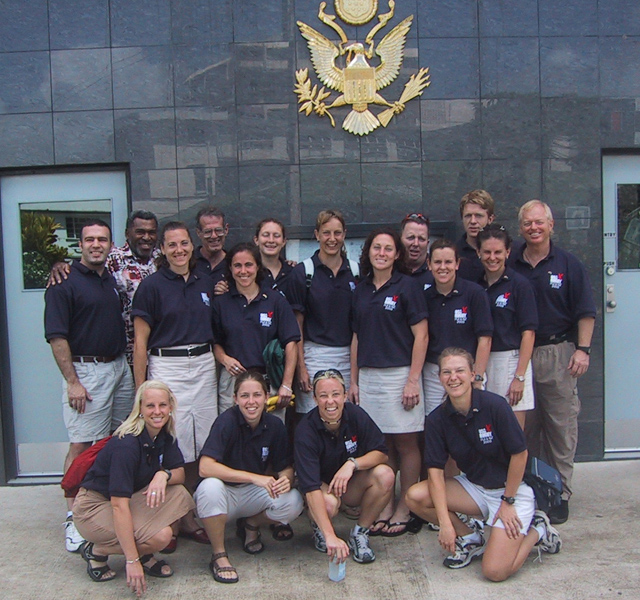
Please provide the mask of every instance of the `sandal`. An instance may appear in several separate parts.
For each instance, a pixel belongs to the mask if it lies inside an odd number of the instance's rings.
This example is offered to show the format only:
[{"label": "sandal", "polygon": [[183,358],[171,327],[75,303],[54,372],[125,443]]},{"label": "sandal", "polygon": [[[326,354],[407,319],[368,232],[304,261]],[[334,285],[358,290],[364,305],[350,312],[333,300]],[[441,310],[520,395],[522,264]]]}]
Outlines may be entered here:
[{"label": "sandal", "polygon": [[406,528],[409,533],[416,534],[420,532],[425,522],[422,518],[410,512],[410,517],[408,522]]},{"label": "sandal", "polygon": [[169,573],[162,572],[162,568],[165,566],[169,566],[167,562],[163,560],[158,560],[151,566],[146,566],[146,563],[155,558],[153,554],[148,554],[140,557],[140,562],[142,566],[145,573],[150,576],[160,578],[166,578],[171,577],[174,573],[172,569]]},{"label": "sandal", "polygon": [[[113,580],[116,576],[114,571],[112,575],[105,578],[105,575],[112,570],[107,563],[108,556],[100,556],[93,554],[94,543],[86,541],[80,546],[80,553],[82,557],[87,563],[87,573],[94,582],[105,582]],[[91,565],[91,561],[102,563],[105,563],[101,566],[95,567]]]},{"label": "sandal", "polygon": [[179,536],[189,538],[196,542],[202,544],[209,545],[210,541],[206,532],[204,528],[199,528],[192,531],[180,531]]},{"label": "sandal", "polygon": [[292,529],[290,524],[271,524],[270,528],[272,532],[272,537],[277,541],[289,541],[294,537],[294,533]]},{"label": "sandal", "polygon": [[[372,537],[379,536],[383,535],[383,530],[388,527],[390,522],[389,519],[381,519],[375,521],[371,526],[369,532],[369,536]],[[375,529],[373,528],[382,523],[382,527],[379,527]]]},{"label": "sandal", "polygon": [[[237,583],[239,580],[235,567],[231,566],[227,566],[219,567],[217,564],[217,560],[224,557],[228,557],[227,552],[218,552],[220,553],[213,554],[209,566],[211,572],[215,581],[222,583]],[[234,572],[237,576],[227,578],[220,576],[220,573],[224,573],[227,572]]]},{"label": "sandal", "polygon": [[[243,551],[251,555],[259,554],[263,551],[265,547],[261,540],[261,535],[259,527],[251,525],[246,522],[246,518],[241,518],[236,521],[237,530],[235,531],[242,541]],[[254,540],[247,543],[246,540],[246,531],[258,531],[258,537]]]},{"label": "sandal", "polygon": [[178,540],[176,535],[172,535],[171,539],[169,543],[164,549],[160,550],[160,553],[165,554],[170,554],[174,553],[177,548],[177,544]]}]

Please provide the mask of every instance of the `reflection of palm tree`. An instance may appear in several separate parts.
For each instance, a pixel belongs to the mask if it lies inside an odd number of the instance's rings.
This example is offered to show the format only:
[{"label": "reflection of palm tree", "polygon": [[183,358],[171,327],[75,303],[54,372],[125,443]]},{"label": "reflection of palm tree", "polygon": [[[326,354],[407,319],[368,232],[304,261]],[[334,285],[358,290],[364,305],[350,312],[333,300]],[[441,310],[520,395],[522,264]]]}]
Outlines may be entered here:
[{"label": "reflection of palm tree", "polygon": [[69,257],[67,249],[56,244],[58,238],[54,231],[63,228],[54,218],[48,215],[31,211],[21,211],[23,267],[24,285],[25,289],[31,289],[44,288],[51,268],[54,263],[62,261]]},{"label": "reflection of palm tree", "polygon": [[618,264],[618,269],[637,269],[640,265],[640,206],[622,217],[618,228],[622,231],[625,223],[624,233],[619,241]]}]

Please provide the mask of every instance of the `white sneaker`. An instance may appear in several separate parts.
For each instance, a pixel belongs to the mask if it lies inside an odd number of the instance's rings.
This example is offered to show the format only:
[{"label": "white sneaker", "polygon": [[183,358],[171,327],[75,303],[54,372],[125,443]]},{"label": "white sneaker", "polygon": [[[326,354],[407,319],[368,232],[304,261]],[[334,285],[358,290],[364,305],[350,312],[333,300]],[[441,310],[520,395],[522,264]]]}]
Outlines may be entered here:
[{"label": "white sneaker", "polygon": [[369,545],[369,529],[361,528],[356,525],[352,531],[348,541],[348,545],[352,552],[353,560],[359,563],[369,563],[375,561],[375,554]]},{"label": "white sneaker", "polygon": [[479,533],[480,538],[480,542],[471,542],[463,540],[461,537],[457,537],[455,542],[456,548],[456,553],[445,558],[443,562],[444,566],[453,569],[457,569],[465,567],[470,564],[473,558],[481,556],[484,552],[485,548],[485,541],[483,533]]},{"label": "white sneaker", "polygon": [[562,541],[557,530],[551,525],[547,514],[540,510],[536,510],[530,527],[544,525],[545,533],[535,545],[541,550],[550,554],[555,554],[559,552],[562,546]]},{"label": "white sneaker", "polygon": [[65,540],[66,550],[70,552],[78,552],[81,546],[85,540],[78,532],[71,516],[69,516],[63,524],[65,528]]},{"label": "white sneaker", "polygon": [[315,522],[311,522],[313,533],[312,537],[314,544],[314,546],[319,552],[326,553],[327,551],[326,541],[322,532],[318,526]]}]

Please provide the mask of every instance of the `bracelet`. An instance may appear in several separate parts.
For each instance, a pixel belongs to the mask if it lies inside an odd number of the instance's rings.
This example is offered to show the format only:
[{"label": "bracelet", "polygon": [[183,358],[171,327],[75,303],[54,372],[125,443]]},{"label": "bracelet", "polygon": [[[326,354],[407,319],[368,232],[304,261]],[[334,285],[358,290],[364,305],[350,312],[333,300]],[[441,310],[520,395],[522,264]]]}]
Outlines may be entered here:
[{"label": "bracelet", "polygon": [[281,384],[281,388],[282,387],[289,391],[289,392],[293,392],[292,388],[291,388],[288,386],[284,384]]},{"label": "bracelet", "polygon": [[140,557],[135,558],[137,559],[131,560],[125,560],[126,564],[133,564],[140,561]]},{"label": "bracelet", "polygon": [[168,469],[163,469],[164,473],[168,474],[167,475],[167,483],[171,480],[172,476],[172,471]]},{"label": "bracelet", "polygon": [[359,466],[356,459],[352,457],[348,457],[348,462],[352,462],[354,464],[355,470],[356,471],[360,470],[359,469]]}]

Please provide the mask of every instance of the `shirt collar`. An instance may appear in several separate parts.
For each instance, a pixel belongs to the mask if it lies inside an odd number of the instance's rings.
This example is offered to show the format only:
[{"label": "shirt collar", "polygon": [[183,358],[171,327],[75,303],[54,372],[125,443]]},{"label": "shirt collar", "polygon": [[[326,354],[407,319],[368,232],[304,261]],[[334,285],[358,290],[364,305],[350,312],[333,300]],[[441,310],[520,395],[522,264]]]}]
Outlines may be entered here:
[{"label": "shirt collar", "polygon": [[110,274],[105,265],[103,269],[102,274],[100,274],[96,271],[87,267],[78,260],[76,259],[72,264],[72,268],[76,269],[81,273],[86,276],[90,276],[94,275],[100,279],[105,280],[109,278]]}]

